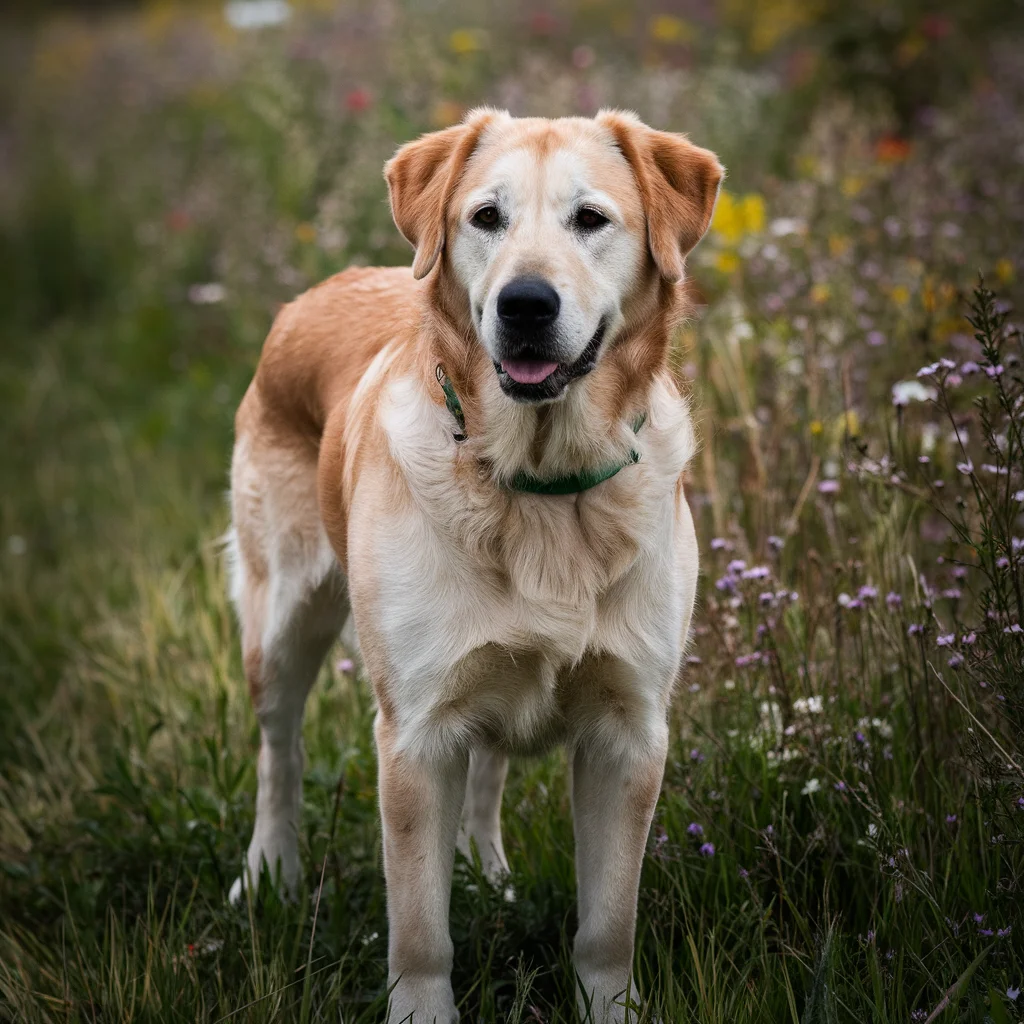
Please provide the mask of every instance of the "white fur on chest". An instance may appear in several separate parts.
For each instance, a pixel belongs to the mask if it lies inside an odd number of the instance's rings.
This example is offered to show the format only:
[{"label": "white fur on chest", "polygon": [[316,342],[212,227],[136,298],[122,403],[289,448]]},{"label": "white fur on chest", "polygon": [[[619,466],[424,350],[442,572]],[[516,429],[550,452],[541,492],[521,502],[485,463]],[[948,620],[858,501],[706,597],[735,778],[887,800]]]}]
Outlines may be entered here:
[{"label": "white fur on chest", "polygon": [[586,654],[600,654],[634,667],[637,681],[625,698],[656,712],[664,709],[685,641],[681,628],[692,602],[697,566],[689,516],[680,524],[676,506],[676,481],[694,446],[686,406],[666,388],[655,390],[647,425],[638,440],[643,459],[597,487],[573,496],[512,495],[500,515],[458,485],[454,470],[457,453],[447,412],[428,400],[414,381],[402,378],[389,384],[380,412],[393,456],[408,486],[411,501],[369,523],[374,571],[374,623],[388,651],[390,695],[398,715],[400,734],[419,744],[428,736],[482,728],[514,749],[557,738],[566,712],[564,679]]}]

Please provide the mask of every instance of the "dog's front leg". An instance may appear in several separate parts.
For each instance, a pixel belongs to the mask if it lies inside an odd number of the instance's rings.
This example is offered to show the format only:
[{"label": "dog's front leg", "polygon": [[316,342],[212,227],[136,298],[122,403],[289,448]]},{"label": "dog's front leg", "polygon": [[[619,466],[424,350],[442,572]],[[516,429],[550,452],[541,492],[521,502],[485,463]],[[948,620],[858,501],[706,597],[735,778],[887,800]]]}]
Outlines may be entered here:
[{"label": "dog's front leg", "polygon": [[449,906],[455,846],[466,785],[468,751],[456,751],[444,756],[428,756],[397,749],[395,724],[379,712],[375,726],[379,763],[379,792],[382,820],[389,929],[389,985],[392,989],[387,1024],[453,1024],[459,1020],[451,984],[453,947],[449,931]]},{"label": "dog's front leg", "polygon": [[630,754],[611,755],[604,745],[583,742],[576,749],[572,762],[579,924],[574,947],[574,960],[578,976],[578,1005],[581,1020],[595,1024],[618,1024],[627,1020],[627,993],[634,1004],[639,1002],[631,977],[640,873],[650,827],[662,780],[667,749],[667,731],[654,730],[643,745],[637,743]]}]

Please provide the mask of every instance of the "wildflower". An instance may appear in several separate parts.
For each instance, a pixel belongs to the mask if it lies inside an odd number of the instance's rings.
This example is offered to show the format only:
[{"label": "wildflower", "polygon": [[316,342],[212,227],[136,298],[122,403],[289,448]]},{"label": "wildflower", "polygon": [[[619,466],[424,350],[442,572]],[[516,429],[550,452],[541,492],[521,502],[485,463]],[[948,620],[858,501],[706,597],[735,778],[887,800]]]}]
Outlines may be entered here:
[{"label": "wildflower", "polygon": [[1011,986],[1006,989],[1006,995],[1010,1000],[1015,1002],[1020,994],[1020,986],[1016,987]]},{"label": "wildflower", "polygon": [[281,24],[289,19],[292,13],[290,5],[284,0],[232,0],[224,6],[224,15],[230,26],[238,31],[248,31]]},{"label": "wildflower", "polygon": [[697,837],[704,835],[704,829],[699,823],[691,822],[687,828],[687,833],[692,836]]},{"label": "wildflower", "polygon": [[916,373],[916,378],[921,378],[934,375],[939,370],[939,363],[935,362],[921,367]]},{"label": "wildflower", "polygon": [[963,363],[960,368],[960,372],[964,375],[971,375],[980,372],[981,368],[977,362],[970,360]]},{"label": "wildflower", "polygon": [[793,710],[799,713],[810,713],[812,714],[821,713],[823,709],[823,697],[819,695],[813,695],[806,698],[799,698],[793,702]]},{"label": "wildflower", "polygon": [[1024,502],[1024,490],[1020,490],[1015,492],[1013,496],[1014,500],[1019,503]]},{"label": "wildflower", "polygon": [[766,566],[755,566],[745,570],[741,574],[742,578],[746,580],[761,579],[767,578],[770,574],[770,569]]},{"label": "wildflower", "polygon": [[998,364],[993,366],[985,366],[984,371],[991,380],[999,377],[1004,373],[1004,368],[1002,364]]},{"label": "wildflower", "polygon": [[1007,568],[1009,565],[1009,559],[1004,556],[1000,556],[995,563],[997,568]]},{"label": "wildflower", "polygon": [[994,933],[991,928],[978,928],[978,935],[982,937],[992,937]]},{"label": "wildflower", "polygon": [[759,602],[763,605],[771,605],[775,600],[775,595],[770,592],[764,592],[759,595]]},{"label": "wildflower", "polygon": [[893,610],[900,607],[902,603],[902,596],[896,593],[891,591],[886,595],[886,603],[889,608]]},{"label": "wildflower", "polygon": [[907,406],[911,401],[923,402],[933,400],[938,396],[934,388],[923,385],[916,380],[898,382],[892,386],[892,405],[899,407]]},{"label": "wildflower", "polygon": [[723,591],[731,591],[735,590],[737,581],[734,575],[728,574],[716,580],[715,585],[716,589]]},{"label": "wildflower", "polygon": [[972,475],[974,468],[972,461],[968,459],[967,461],[958,463],[956,465],[957,470],[964,475]]},{"label": "wildflower", "polygon": [[947,824],[951,825],[956,824],[957,820],[957,814],[951,814],[947,815],[945,820]]},{"label": "wildflower", "polygon": [[746,869],[741,867],[739,870],[738,875],[740,879],[747,879],[749,876],[749,871]]},{"label": "wildflower", "polygon": [[767,539],[768,545],[775,550],[781,550],[785,543],[784,539],[782,537],[775,535],[770,535]]},{"label": "wildflower", "polygon": [[373,102],[373,95],[365,88],[359,87],[348,92],[345,97],[344,101],[346,109],[350,112],[358,114],[364,112],[369,109]]},{"label": "wildflower", "polygon": [[811,795],[817,792],[821,789],[821,784],[819,778],[813,777],[808,779],[801,791],[802,795]]},{"label": "wildflower", "polygon": [[878,593],[877,588],[870,584],[866,584],[861,586],[858,592],[858,597],[863,601],[871,601],[875,599]]},{"label": "wildflower", "polygon": [[964,656],[955,652],[948,660],[949,667],[956,669],[962,666],[964,662]]},{"label": "wildflower", "polygon": [[700,854],[705,857],[710,858],[715,855],[715,846],[710,842],[705,842],[700,846],[699,851]]},{"label": "wildflower", "polygon": [[867,742],[865,735],[859,730],[854,733],[854,738],[858,743],[862,744],[866,744]]},{"label": "wildflower", "polygon": [[924,633],[925,627],[920,624],[912,624],[908,627],[907,634],[909,636],[916,636]]},{"label": "wildflower", "polygon": [[953,644],[955,640],[955,634],[952,633],[948,634],[940,635],[936,637],[936,644],[941,647]]},{"label": "wildflower", "polygon": [[846,783],[841,780],[834,784],[834,789],[839,792],[845,792],[847,789]]},{"label": "wildflower", "polygon": [[345,674],[350,673],[355,669],[354,661],[350,658],[342,658],[337,661],[336,666],[337,671]]},{"label": "wildflower", "polygon": [[959,588],[953,587],[944,589],[941,593],[941,597],[952,600],[958,600],[962,596],[962,592]]},{"label": "wildflower", "polygon": [[1018,634],[1024,632],[1024,630],[1019,623],[1014,623],[1009,626],[1004,628],[1003,632],[1006,634]]},{"label": "wildflower", "polygon": [[723,538],[718,537],[711,539],[711,550],[729,550],[732,546],[731,542]]},{"label": "wildflower", "polygon": [[816,489],[823,494],[833,494],[838,493],[840,486],[838,480],[831,479],[820,481]]},{"label": "wildflower", "polygon": [[736,573],[740,572],[746,568],[746,561],[739,559],[734,559],[727,564],[727,571],[731,573]]},{"label": "wildflower", "polygon": [[695,748],[690,751],[689,757],[691,761],[698,763],[703,763],[706,759],[704,754],[699,749]]},{"label": "wildflower", "polygon": [[222,284],[215,282],[203,284],[194,284],[188,288],[188,301],[194,305],[211,305],[221,303],[226,295],[226,290]]},{"label": "wildflower", "polygon": [[997,938],[1004,938],[1009,936],[1012,932],[1012,925],[1002,928],[998,929],[996,933]]}]

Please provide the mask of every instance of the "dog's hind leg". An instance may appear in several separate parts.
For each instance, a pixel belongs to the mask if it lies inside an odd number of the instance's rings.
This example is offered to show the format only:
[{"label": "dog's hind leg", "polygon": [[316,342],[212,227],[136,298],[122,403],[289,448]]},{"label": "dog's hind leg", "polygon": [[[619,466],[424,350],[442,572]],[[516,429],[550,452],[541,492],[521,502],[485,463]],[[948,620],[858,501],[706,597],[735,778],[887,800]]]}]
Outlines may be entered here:
[{"label": "dog's hind leg", "polygon": [[503,790],[508,770],[508,758],[505,754],[483,748],[473,749],[470,758],[462,822],[458,840],[458,848],[467,858],[471,858],[471,840],[476,846],[485,876],[494,884],[510,871],[502,842],[500,814]]},{"label": "dog's hind leg", "polygon": [[[255,884],[262,870],[268,870],[288,893],[295,890],[299,876],[298,838],[304,760],[301,734],[306,699],[327,652],[349,613],[346,584],[320,523],[316,496],[315,461],[309,450],[252,445],[243,437],[236,447],[232,469],[232,529],[228,537],[233,595],[241,625],[244,668],[260,729],[255,825],[246,858],[247,876]],[[234,901],[242,895],[245,877],[233,884],[229,897]]]}]

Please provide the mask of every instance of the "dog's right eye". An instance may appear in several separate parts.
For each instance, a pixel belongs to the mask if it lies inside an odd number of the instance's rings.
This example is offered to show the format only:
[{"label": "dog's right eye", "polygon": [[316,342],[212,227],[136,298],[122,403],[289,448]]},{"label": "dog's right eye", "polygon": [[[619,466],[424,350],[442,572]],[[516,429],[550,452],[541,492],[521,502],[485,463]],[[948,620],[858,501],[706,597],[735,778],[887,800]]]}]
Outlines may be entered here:
[{"label": "dog's right eye", "polygon": [[489,205],[483,207],[475,213],[472,219],[472,223],[476,226],[485,229],[491,229],[497,226],[500,220],[500,215],[496,206]]}]

